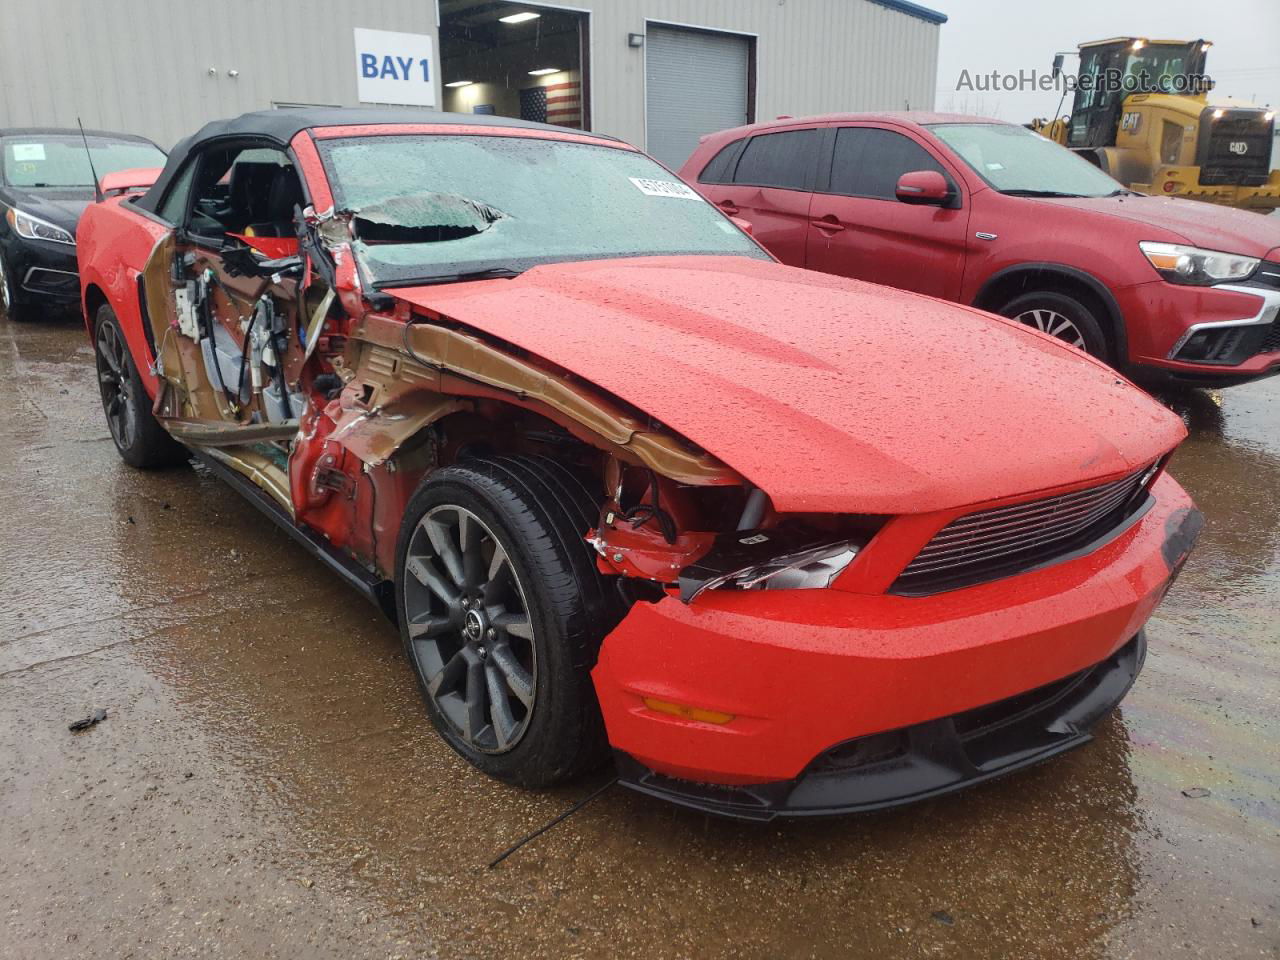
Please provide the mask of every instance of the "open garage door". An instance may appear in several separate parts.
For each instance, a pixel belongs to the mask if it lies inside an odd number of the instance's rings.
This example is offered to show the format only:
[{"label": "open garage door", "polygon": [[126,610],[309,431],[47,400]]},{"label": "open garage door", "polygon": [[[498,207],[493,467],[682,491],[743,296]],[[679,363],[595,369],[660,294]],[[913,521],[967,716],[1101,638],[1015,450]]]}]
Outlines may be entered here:
[{"label": "open garage door", "polygon": [[444,84],[444,109],[451,112],[505,116],[587,130],[591,129],[588,14],[581,12],[500,0],[439,0],[440,44]]},{"label": "open garage door", "polygon": [[694,150],[701,135],[753,122],[754,39],[746,36],[649,24],[646,31],[646,90],[647,152],[673,169],[678,169]]}]

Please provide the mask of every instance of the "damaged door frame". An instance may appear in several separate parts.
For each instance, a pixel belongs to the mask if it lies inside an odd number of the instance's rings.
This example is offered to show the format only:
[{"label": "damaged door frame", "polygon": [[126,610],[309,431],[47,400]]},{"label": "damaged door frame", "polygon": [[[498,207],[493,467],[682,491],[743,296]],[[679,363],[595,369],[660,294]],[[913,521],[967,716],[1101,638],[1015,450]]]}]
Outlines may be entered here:
[{"label": "damaged door frame", "polygon": [[[298,433],[298,420],[254,423],[229,420],[211,380],[205,385],[214,395],[221,419],[194,419],[184,415],[173,391],[172,372],[159,379],[154,412],[165,419],[168,432],[188,446],[197,457],[221,475],[236,474],[236,487],[246,484],[262,497],[266,497],[283,517],[271,516],[283,525],[294,526],[287,468],[279,469],[253,447],[256,443],[287,440]],[[194,150],[166,191],[165,201],[174,189],[182,189],[182,179],[190,171],[183,207],[176,223],[151,215],[169,228],[167,238],[158,241],[144,270],[140,275],[140,304],[152,298],[145,296],[147,277],[163,269],[165,293],[162,324],[149,308],[144,318],[150,336],[158,341],[154,353],[157,372],[162,368],[176,313],[176,277],[184,255],[181,251],[218,260],[220,271],[227,244],[208,235],[191,232],[191,221],[203,172],[214,153],[231,151],[233,159],[246,150],[267,149],[287,159],[300,186],[304,205],[311,204],[311,189],[301,161],[291,143],[283,144],[269,137],[238,134],[210,139]],[[205,371],[188,355],[177,349],[173,351],[182,392],[189,393],[192,379],[199,381]],[[330,566],[334,566],[335,555],[325,557]]]}]

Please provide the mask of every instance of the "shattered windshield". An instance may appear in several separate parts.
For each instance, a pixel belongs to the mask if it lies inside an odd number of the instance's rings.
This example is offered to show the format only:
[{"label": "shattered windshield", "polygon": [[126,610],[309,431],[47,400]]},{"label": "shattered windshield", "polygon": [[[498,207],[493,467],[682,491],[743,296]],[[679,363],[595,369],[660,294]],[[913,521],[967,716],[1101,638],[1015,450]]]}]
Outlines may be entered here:
[{"label": "shattered windshield", "polygon": [[615,147],[528,137],[484,136],[400,135],[322,140],[319,145],[334,189],[337,211],[349,216],[359,258],[377,283],[392,285],[427,278],[498,269],[522,270],[538,264],[561,261],[651,255],[740,255],[766,258],[764,253],[708,202],[644,155]]}]

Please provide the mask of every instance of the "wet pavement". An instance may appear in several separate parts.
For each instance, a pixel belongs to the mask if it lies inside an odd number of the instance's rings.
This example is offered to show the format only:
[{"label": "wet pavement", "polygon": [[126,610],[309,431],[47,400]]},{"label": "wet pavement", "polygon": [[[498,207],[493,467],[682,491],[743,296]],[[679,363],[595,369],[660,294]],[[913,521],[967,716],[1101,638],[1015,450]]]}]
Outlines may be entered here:
[{"label": "wet pavement", "polygon": [[[492,871],[485,864],[509,844],[563,810],[604,778],[547,793],[527,793],[483,779],[431,733],[393,628],[225,486],[194,467],[144,475],[116,457],[96,396],[90,348],[73,320],[0,329],[0,957],[620,957],[1278,957],[1280,946],[1280,378],[1236,390],[1171,397],[1192,431],[1173,468],[1207,515],[1208,526],[1179,583],[1150,625],[1151,652],[1136,688],[1090,746],[1020,775],[893,813],[759,828],[718,821],[615,789]],[[106,721],[75,735],[66,726],[99,707]]]}]

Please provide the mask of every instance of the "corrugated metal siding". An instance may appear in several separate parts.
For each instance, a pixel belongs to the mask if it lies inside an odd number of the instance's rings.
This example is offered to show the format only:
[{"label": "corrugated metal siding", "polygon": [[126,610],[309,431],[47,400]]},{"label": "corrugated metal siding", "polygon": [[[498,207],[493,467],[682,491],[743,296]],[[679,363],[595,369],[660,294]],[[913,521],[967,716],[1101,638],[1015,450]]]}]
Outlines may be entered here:
[{"label": "corrugated metal siding", "polygon": [[[708,131],[739,126],[748,120],[747,80],[749,71],[749,41],[741,36],[650,25],[645,47],[647,77],[646,88],[647,146],[649,154],[674,169],[679,168],[696,147],[700,136]],[[689,89],[698,89],[698,96],[690,97]]]},{"label": "corrugated metal siding", "polygon": [[[73,125],[78,113],[87,125],[141,132],[167,147],[206,121],[281,102],[351,104],[355,102],[354,55],[351,29],[357,26],[437,35],[434,0],[226,0],[200,5],[172,0],[49,0],[25,3],[6,0],[0,19],[0,126],[32,124]],[[644,33],[646,19],[758,35],[757,119],[839,110],[931,109],[936,83],[939,26],[866,0],[567,0],[564,6],[591,11],[593,127],[643,146],[645,141],[644,50],[627,47],[627,33]]]},{"label": "corrugated metal siding", "polygon": [[644,97],[637,88],[644,72],[644,52],[626,46],[627,33],[644,33],[646,19],[757,35],[757,120],[771,119],[780,114],[800,115],[841,110],[933,109],[936,83],[939,25],[863,0],[620,0],[571,0],[573,6],[592,9],[593,85],[595,128],[644,146]]},{"label": "corrugated metal siding", "polygon": [[430,0],[232,0],[200,5],[172,0],[48,0],[28,3],[5,0],[0,17],[0,127],[30,125],[74,126],[78,114],[86,126],[142,133],[166,148],[207,121],[285,102],[355,105],[353,30],[356,26],[436,35],[435,3]]}]

